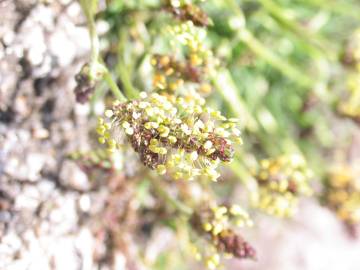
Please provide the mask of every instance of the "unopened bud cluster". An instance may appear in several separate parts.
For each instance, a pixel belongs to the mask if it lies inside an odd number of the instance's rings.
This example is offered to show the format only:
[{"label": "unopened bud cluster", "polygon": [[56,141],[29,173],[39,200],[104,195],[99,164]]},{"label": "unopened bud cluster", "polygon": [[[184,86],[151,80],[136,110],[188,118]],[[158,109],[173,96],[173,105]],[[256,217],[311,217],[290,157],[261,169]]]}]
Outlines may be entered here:
[{"label": "unopened bud cluster", "polygon": [[255,174],[258,185],[258,194],[253,198],[253,202],[256,208],[263,210],[269,214],[281,217],[288,217],[293,215],[297,208],[298,202],[298,197],[301,195],[311,195],[311,189],[309,185],[309,180],[311,176],[311,171],[308,169],[304,160],[300,155],[287,155],[272,159],[265,159],[260,162],[260,167]]},{"label": "unopened bud cluster", "polygon": [[325,188],[324,199],[325,203],[329,208],[334,210],[339,218],[349,225],[353,225],[360,224],[360,178],[357,179],[354,172],[350,167],[346,166],[342,166],[337,168],[330,172],[327,180]]},{"label": "unopened bud cluster", "polygon": [[221,161],[230,162],[234,153],[234,143],[241,143],[240,132],[237,128],[236,119],[227,119],[218,111],[205,107],[205,100],[194,92],[190,96],[178,97],[162,95],[155,93],[148,95],[143,92],[141,98],[123,103],[116,102],[111,110],[106,111],[107,119],[100,119],[97,131],[100,136],[99,142],[107,145],[109,150],[114,151],[119,145],[116,138],[116,132],[112,132],[119,128],[123,129],[134,150],[138,153],[143,164],[148,167],[155,170],[161,175],[168,173],[173,178],[191,180],[199,176],[205,176],[216,182],[219,175],[216,169]]},{"label": "unopened bud cluster", "polygon": [[97,84],[100,80],[105,72],[105,68],[102,64],[98,63],[94,63],[92,64],[84,64],[81,69],[75,76],[76,85],[74,91],[76,99],[77,102],[81,103],[85,103],[89,101],[90,97],[93,93]]},{"label": "unopened bud cluster", "polygon": [[76,86],[74,90],[76,99],[77,102],[82,103],[86,103],[89,99],[95,89],[96,83],[95,81],[91,79],[90,74],[90,69],[88,65],[84,65],[78,74],[75,75]]},{"label": "unopened bud cluster", "polygon": [[[232,205],[231,207],[217,206],[202,209],[193,214],[192,221],[193,228],[201,235],[205,236],[208,240],[209,249],[213,251],[211,255],[206,255],[198,253],[197,257],[203,259],[208,269],[216,269],[220,264],[221,255],[225,254],[229,257],[233,257],[241,259],[249,258],[253,259],[257,256],[255,250],[238,234],[232,228],[234,225],[239,227],[248,226],[252,226],[252,222],[247,212],[238,205]],[[206,251],[202,252],[206,254]]]}]

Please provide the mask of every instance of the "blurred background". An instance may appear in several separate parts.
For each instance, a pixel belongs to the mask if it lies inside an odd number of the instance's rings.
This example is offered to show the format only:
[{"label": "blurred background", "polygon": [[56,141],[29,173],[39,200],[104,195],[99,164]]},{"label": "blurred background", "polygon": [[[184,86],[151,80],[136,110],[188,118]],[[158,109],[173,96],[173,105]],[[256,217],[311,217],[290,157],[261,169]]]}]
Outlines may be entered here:
[{"label": "blurred background", "polygon": [[[244,145],[239,148],[234,162],[223,168],[220,182],[211,184],[219,202],[234,202],[246,205],[254,221],[254,227],[244,229],[242,234],[257,251],[257,260],[225,260],[222,269],[275,270],[360,270],[360,241],[358,237],[360,213],[360,0],[210,0],[205,1],[188,1],[200,6],[208,16],[210,21],[203,41],[219,62],[215,74],[209,81],[212,90],[207,95],[207,103],[228,117],[239,117]],[[137,158],[128,147],[112,161],[100,150],[95,133],[97,116],[102,115],[112,100],[107,84],[99,80],[84,104],[76,102],[76,76],[83,65],[89,61],[90,41],[85,17],[78,2],[71,0],[0,0],[0,270],[47,269],[206,269],[184,251],[189,239],[184,221],[173,218],[164,208],[163,203],[153,191],[150,182],[140,173]],[[100,0],[96,18],[96,27],[100,40],[101,55],[121,89],[149,91],[152,87],[151,56],[163,48],[165,26],[174,24],[174,20],[163,8],[161,0]],[[250,207],[247,199],[256,186],[257,178],[254,172],[260,160],[301,152],[313,174],[311,181],[313,196],[301,198],[297,212],[293,218],[279,218]],[[340,203],[344,204],[351,199],[351,213],[343,212]],[[331,192],[343,186],[339,183],[353,183],[332,197]],[[197,196],[198,188],[193,186],[191,195]],[[175,186],[167,185],[172,193]]]}]

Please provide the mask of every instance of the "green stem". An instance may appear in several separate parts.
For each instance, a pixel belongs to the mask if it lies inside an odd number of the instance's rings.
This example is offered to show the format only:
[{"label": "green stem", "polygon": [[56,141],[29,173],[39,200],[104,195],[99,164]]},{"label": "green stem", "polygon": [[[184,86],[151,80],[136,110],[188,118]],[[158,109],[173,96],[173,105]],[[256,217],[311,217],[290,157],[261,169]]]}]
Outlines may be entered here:
[{"label": "green stem", "polygon": [[94,18],[97,6],[98,0],[80,0],[80,4],[84,14],[85,14],[87,21],[90,39],[91,47],[91,51],[89,67],[90,69],[89,73],[91,80],[96,80],[100,73],[103,77],[103,78],[107,83],[109,85],[110,89],[116,98],[123,102],[127,101],[126,97],[122,93],[116,83],[113,79],[111,74],[104,64],[102,59],[99,58],[100,52],[100,44],[96,29],[96,26]]},{"label": "green stem", "polygon": [[[95,23],[93,19],[92,19],[90,20],[89,21],[89,31],[91,42],[91,55],[90,66],[90,70],[95,70],[98,62],[99,56],[99,51],[100,49],[99,44],[99,40],[96,31]],[[92,74],[96,74],[95,71],[93,72],[90,73]]]},{"label": "green stem", "polygon": [[239,96],[239,92],[234,82],[230,73],[226,70],[218,71],[216,78],[213,78],[212,81],[214,85],[216,90],[229,105],[229,107],[233,114],[237,117],[241,117],[243,124],[247,129],[253,132],[257,131],[259,127],[257,122],[250,111],[243,99]]},{"label": "green stem", "polygon": [[239,34],[239,39],[247,45],[256,55],[264,60],[269,64],[291,79],[297,83],[301,86],[306,88],[310,88],[313,86],[314,82],[311,81],[308,76],[304,75],[291,65],[272,52],[272,51],[263,45],[260,41],[255,38],[251,32],[244,28]]},{"label": "green stem", "polygon": [[90,77],[93,81],[97,77],[97,73],[99,56],[99,49],[100,51],[99,40],[96,30],[96,26],[94,18],[97,6],[97,0],[80,0],[80,4],[87,21],[87,24],[89,33],[91,48],[90,61],[89,65],[90,69]]},{"label": "green stem", "polygon": [[119,101],[126,102],[128,99],[124,96],[115,82],[112,77],[112,76],[108,70],[107,69],[103,76],[104,80],[106,81],[110,88],[110,89],[114,95]]},{"label": "green stem", "polygon": [[[290,64],[284,60],[265,46],[248,30],[246,28],[245,23],[243,28],[242,26],[239,30],[238,38],[247,45],[249,49],[253,51],[258,57],[263,59],[269,64],[289,78],[305,88],[311,88],[314,84],[308,77],[304,75],[300,72],[294,67]],[[236,14],[241,20],[245,20],[244,14],[238,4],[235,0],[227,0],[227,2],[231,7]]]},{"label": "green stem", "polygon": [[158,176],[151,174],[150,173],[149,177],[152,183],[152,185],[155,189],[158,194],[159,195],[174,208],[183,214],[187,216],[191,216],[193,212],[193,210],[189,207],[183,203],[171,197],[171,196],[163,187],[164,183],[163,181],[159,181]]},{"label": "green stem", "polygon": [[355,3],[351,4],[344,1],[340,1],[320,0],[299,0],[302,4],[305,3],[309,5],[314,6],[333,13],[345,16],[350,16],[354,18],[355,19],[359,19],[360,17],[360,13],[358,7],[357,9]]},{"label": "green stem", "polygon": [[119,32],[118,37],[119,37],[118,50],[118,54],[117,65],[116,70],[119,75],[124,87],[124,91],[127,97],[133,99],[140,97],[139,96],[139,91],[133,86],[129,72],[129,69],[125,62],[124,56],[125,46],[127,39],[127,33],[123,27],[122,27]]},{"label": "green stem", "polygon": [[269,14],[280,24],[285,28],[289,29],[289,30],[297,35],[310,44],[316,47],[327,55],[329,58],[334,59],[335,55],[328,49],[333,46],[330,44],[320,36],[310,33],[307,29],[301,26],[294,20],[286,16],[286,11],[280,6],[274,2],[270,0],[258,0]]},{"label": "green stem", "polygon": [[[284,31],[284,28],[277,22],[275,18],[270,15],[270,14],[265,13],[261,16],[257,17],[258,22],[268,31],[272,33],[271,34],[275,32],[276,34],[281,35],[295,42],[307,52],[311,57],[316,59],[318,58],[325,59],[324,52],[312,44],[310,43],[308,39],[301,38],[293,31]],[[268,21],[271,21],[272,23],[277,24],[277,28],[275,28],[268,23]]]},{"label": "green stem", "polygon": [[139,91],[133,87],[131,80],[130,75],[127,68],[121,60],[118,63],[117,69],[118,73],[120,76],[121,81],[124,87],[124,91],[127,97],[131,99],[135,99],[139,97]]}]

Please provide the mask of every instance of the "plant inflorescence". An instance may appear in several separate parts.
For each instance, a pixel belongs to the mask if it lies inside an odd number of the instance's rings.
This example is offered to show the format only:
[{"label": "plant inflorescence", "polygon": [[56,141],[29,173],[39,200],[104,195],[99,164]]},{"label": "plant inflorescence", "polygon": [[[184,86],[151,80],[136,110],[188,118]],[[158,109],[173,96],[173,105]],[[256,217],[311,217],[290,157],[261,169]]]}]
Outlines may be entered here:
[{"label": "plant inflorescence", "polygon": [[[209,269],[216,269],[220,263],[221,254],[227,254],[228,256],[240,259],[248,258],[252,259],[256,259],[256,253],[253,247],[238,233],[232,228],[235,226],[241,228],[245,226],[252,226],[253,223],[248,214],[240,205],[233,205],[230,207],[213,205],[215,206],[200,209],[194,213],[191,219],[191,223],[199,235],[203,235],[207,241],[207,248],[203,252],[204,254],[199,253],[199,249],[197,249],[197,256],[206,258],[205,262]],[[209,255],[209,250],[213,253]]]},{"label": "plant inflorescence", "polygon": [[338,108],[339,112],[343,115],[352,119],[357,123],[360,123],[360,28],[354,32],[348,41],[348,43],[345,49],[344,63],[349,67],[347,78],[347,92],[343,100],[339,103]]},{"label": "plant inflorescence", "polygon": [[286,155],[272,159],[265,159],[260,161],[260,167],[255,174],[259,187],[258,194],[254,194],[254,205],[270,214],[282,217],[292,216],[297,209],[298,197],[302,195],[311,195],[311,188],[309,184],[312,174],[310,170],[308,169],[304,160],[300,155],[294,155],[286,156]]},{"label": "plant inflorescence", "polygon": [[105,111],[108,117],[107,121],[100,119],[97,130],[100,136],[99,141],[107,144],[109,150],[113,151],[118,145],[112,134],[112,130],[122,128],[134,150],[138,153],[143,164],[151,169],[155,169],[161,175],[169,172],[174,179],[183,179],[192,180],[198,176],[206,176],[215,182],[219,176],[216,168],[221,161],[228,162],[233,158],[234,150],[233,144],[241,142],[240,132],[236,127],[236,120],[223,117],[220,112],[204,107],[205,100],[193,94],[188,97],[172,97],[155,93],[148,95],[143,92],[140,99],[121,103],[116,102],[111,110]]},{"label": "plant inflorescence", "polygon": [[351,227],[356,226],[360,221],[360,182],[356,177],[355,171],[351,167],[347,166],[340,166],[332,169],[327,176],[323,200],[328,207],[336,212],[337,216],[347,225]]},{"label": "plant inflorescence", "polygon": [[[307,56],[316,63],[311,68],[321,66],[320,55],[332,62],[332,53],[323,39],[282,14],[275,1],[261,0],[254,10],[233,0],[215,1],[215,8],[208,8],[209,14],[202,7],[202,1],[168,0],[144,6],[145,11],[131,4],[122,3],[119,8],[110,1],[123,17],[114,19],[111,7],[98,17],[110,16],[110,26],[105,58],[101,57],[100,44],[95,27],[96,0],[80,0],[87,19],[91,40],[91,58],[76,77],[76,100],[85,104],[106,81],[114,97],[107,99],[103,116],[99,117],[96,129],[98,142],[105,146],[101,155],[95,155],[95,159],[80,155],[75,158],[85,160],[85,167],[106,165],[114,172],[115,157],[126,147],[131,148],[140,162],[144,165],[138,177],[150,181],[158,199],[169,205],[171,216],[185,218],[191,236],[201,244],[189,243],[193,254],[211,270],[220,267],[222,258],[257,259],[255,250],[243,236],[243,227],[254,225],[245,208],[258,209],[268,214],[283,218],[292,217],[298,209],[300,197],[316,194],[310,182],[324,178],[324,188],[318,197],[346,223],[355,226],[360,222],[359,184],[344,169],[324,177],[328,172],[316,166],[324,162],[320,156],[337,140],[330,133],[327,120],[314,117],[314,111],[331,107],[331,115],[338,113],[359,122],[360,41],[358,31],[349,41],[343,58],[348,74],[348,91],[333,110],[334,97],[324,97],[326,83],[313,80],[281,57],[285,55],[301,60],[305,53],[296,51],[306,48]],[[233,198],[218,197],[212,185],[222,186],[229,195],[237,180],[242,181],[241,187],[249,193],[249,202],[232,204]],[[302,41],[294,41],[292,34],[280,41],[275,38],[279,33],[264,37],[274,46],[270,49],[252,34],[258,30],[261,36],[265,30],[278,31],[272,24],[278,24],[295,33]],[[245,21],[253,16],[258,11],[260,22],[248,27]],[[320,108],[308,101],[310,96],[323,103]],[[320,153],[311,151],[316,143],[322,146]],[[215,11],[224,8],[228,18]],[[222,166],[234,161],[227,171]],[[319,77],[326,77],[319,67]],[[230,188],[223,182],[224,178],[230,183]],[[147,16],[152,12],[158,16]],[[232,114],[237,117],[225,117]],[[290,81],[284,80],[280,74]]]}]

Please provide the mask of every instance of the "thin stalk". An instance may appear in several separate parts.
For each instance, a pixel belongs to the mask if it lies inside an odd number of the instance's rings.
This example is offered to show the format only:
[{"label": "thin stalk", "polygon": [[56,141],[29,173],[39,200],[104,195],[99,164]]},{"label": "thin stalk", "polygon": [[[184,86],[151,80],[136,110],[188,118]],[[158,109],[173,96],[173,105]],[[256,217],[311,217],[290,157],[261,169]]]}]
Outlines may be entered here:
[{"label": "thin stalk", "polygon": [[94,18],[98,2],[98,0],[80,0],[80,4],[87,21],[87,24],[89,33],[91,49],[89,68],[90,66],[90,78],[94,80],[96,76],[97,72],[99,56],[99,52],[100,48],[99,44],[99,39],[97,34],[95,21]]},{"label": "thin stalk", "polygon": [[129,72],[128,74],[128,69],[124,64],[123,62],[118,62],[117,71],[117,72],[119,75],[122,83],[124,87],[124,91],[127,97],[131,99],[135,99],[139,97],[139,91],[135,88],[133,86],[131,80]]},{"label": "thin stalk", "polygon": [[183,203],[171,197],[171,196],[163,187],[164,183],[161,181],[159,181],[158,176],[156,176],[150,173],[149,177],[150,181],[151,181],[152,185],[157,193],[159,195],[174,208],[183,214],[187,216],[191,216],[193,214],[193,210],[189,207]]},{"label": "thin stalk", "polygon": [[[265,46],[248,30],[246,28],[245,24],[239,31],[238,37],[240,41],[245,43],[248,47],[251,50],[260,58],[266,61],[270,65],[295,82],[301,86],[307,88],[312,88],[314,83],[308,78],[309,77],[304,75],[289,63],[284,60]],[[234,0],[226,0],[228,4],[236,14],[241,20],[246,21],[243,13],[237,2]]]},{"label": "thin stalk", "polygon": [[246,44],[249,48],[251,50],[260,58],[264,60],[269,64],[289,78],[301,86],[307,88],[311,88],[314,83],[308,76],[304,75],[295,68],[290,64],[274,53],[268,48],[262,44],[259,40],[254,37],[252,33],[246,29],[243,29],[239,34],[239,39]]},{"label": "thin stalk", "polygon": [[[232,76],[229,72],[224,70],[225,71],[219,71],[218,76],[212,80],[216,90],[222,97],[234,115],[242,120],[244,126],[254,135],[265,150],[268,155],[271,156],[286,152],[290,150],[296,152],[300,153],[300,150],[296,146],[297,144],[292,140],[290,135],[286,132],[283,132],[277,127],[271,132],[265,128],[258,118],[253,116],[253,114],[247,106],[245,101],[241,97]],[[277,138],[282,138],[282,140],[269,140],[269,136]],[[268,108],[264,107],[267,111],[271,112]],[[276,126],[279,126],[278,122]]]},{"label": "thin stalk", "polygon": [[110,88],[110,89],[114,95],[119,101],[126,102],[128,99],[124,96],[115,82],[112,77],[112,76],[108,70],[107,69],[103,76],[105,81],[106,81]]},{"label": "thin stalk", "polygon": [[281,6],[270,0],[258,0],[262,5],[276,21],[284,27],[295,33],[299,37],[316,47],[327,55],[330,59],[334,59],[335,55],[331,52],[329,50],[332,46],[328,41],[317,35],[312,34],[305,28],[299,25],[296,21],[291,19],[285,15],[286,13]]},{"label": "thin stalk", "polygon": [[99,43],[100,45],[98,34],[97,36],[96,26],[94,18],[95,14],[97,8],[98,0],[80,0],[80,4],[84,14],[87,20],[88,29],[90,38],[91,47],[91,51],[89,67],[90,68],[89,75],[91,80],[95,80],[100,74],[102,75],[104,80],[106,81],[115,97],[121,101],[125,102],[127,99],[122,93],[116,83],[113,79],[111,74],[104,64],[102,59],[100,59],[100,48]]},{"label": "thin stalk", "polygon": [[345,16],[350,16],[354,18],[355,19],[359,19],[360,17],[360,13],[359,11],[354,4],[348,3],[345,1],[339,1],[319,0],[299,0],[299,2],[305,3],[309,5],[314,6],[333,13]]},{"label": "thin stalk", "polygon": [[[272,32],[276,31],[277,34],[283,35],[289,39],[292,40],[298,44],[313,58],[326,58],[324,55],[323,51],[314,46],[308,42],[308,40],[299,37],[295,32],[287,30],[288,31],[283,31],[283,27],[269,14],[265,13],[260,17],[260,16],[256,18],[259,23],[267,30],[270,32]],[[266,20],[269,20],[275,24],[277,24],[277,29],[273,29],[273,27],[270,27]]]},{"label": "thin stalk", "polygon": [[214,85],[216,90],[222,97],[224,101],[228,104],[230,109],[234,115],[241,118],[244,123],[243,125],[251,131],[254,132],[258,130],[259,128],[258,124],[256,120],[253,116],[246,104],[239,95],[238,90],[232,78],[231,74],[226,70],[222,70],[224,71],[219,71],[216,77],[211,80]]},{"label": "thin stalk", "polygon": [[118,36],[119,40],[117,51],[118,55],[117,60],[117,65],[116,70],[119,75],[120,78],[124,87],[124,91],[127,97],[132,99],[137,98],[138,98],[139,94],[139,91],[133,86],[129,72],[129,66],[128,68],[126,64],[124,58],[125,44],[127,40],[127,35],[126,30],[122,27],[119,31],[119,32]]}]

